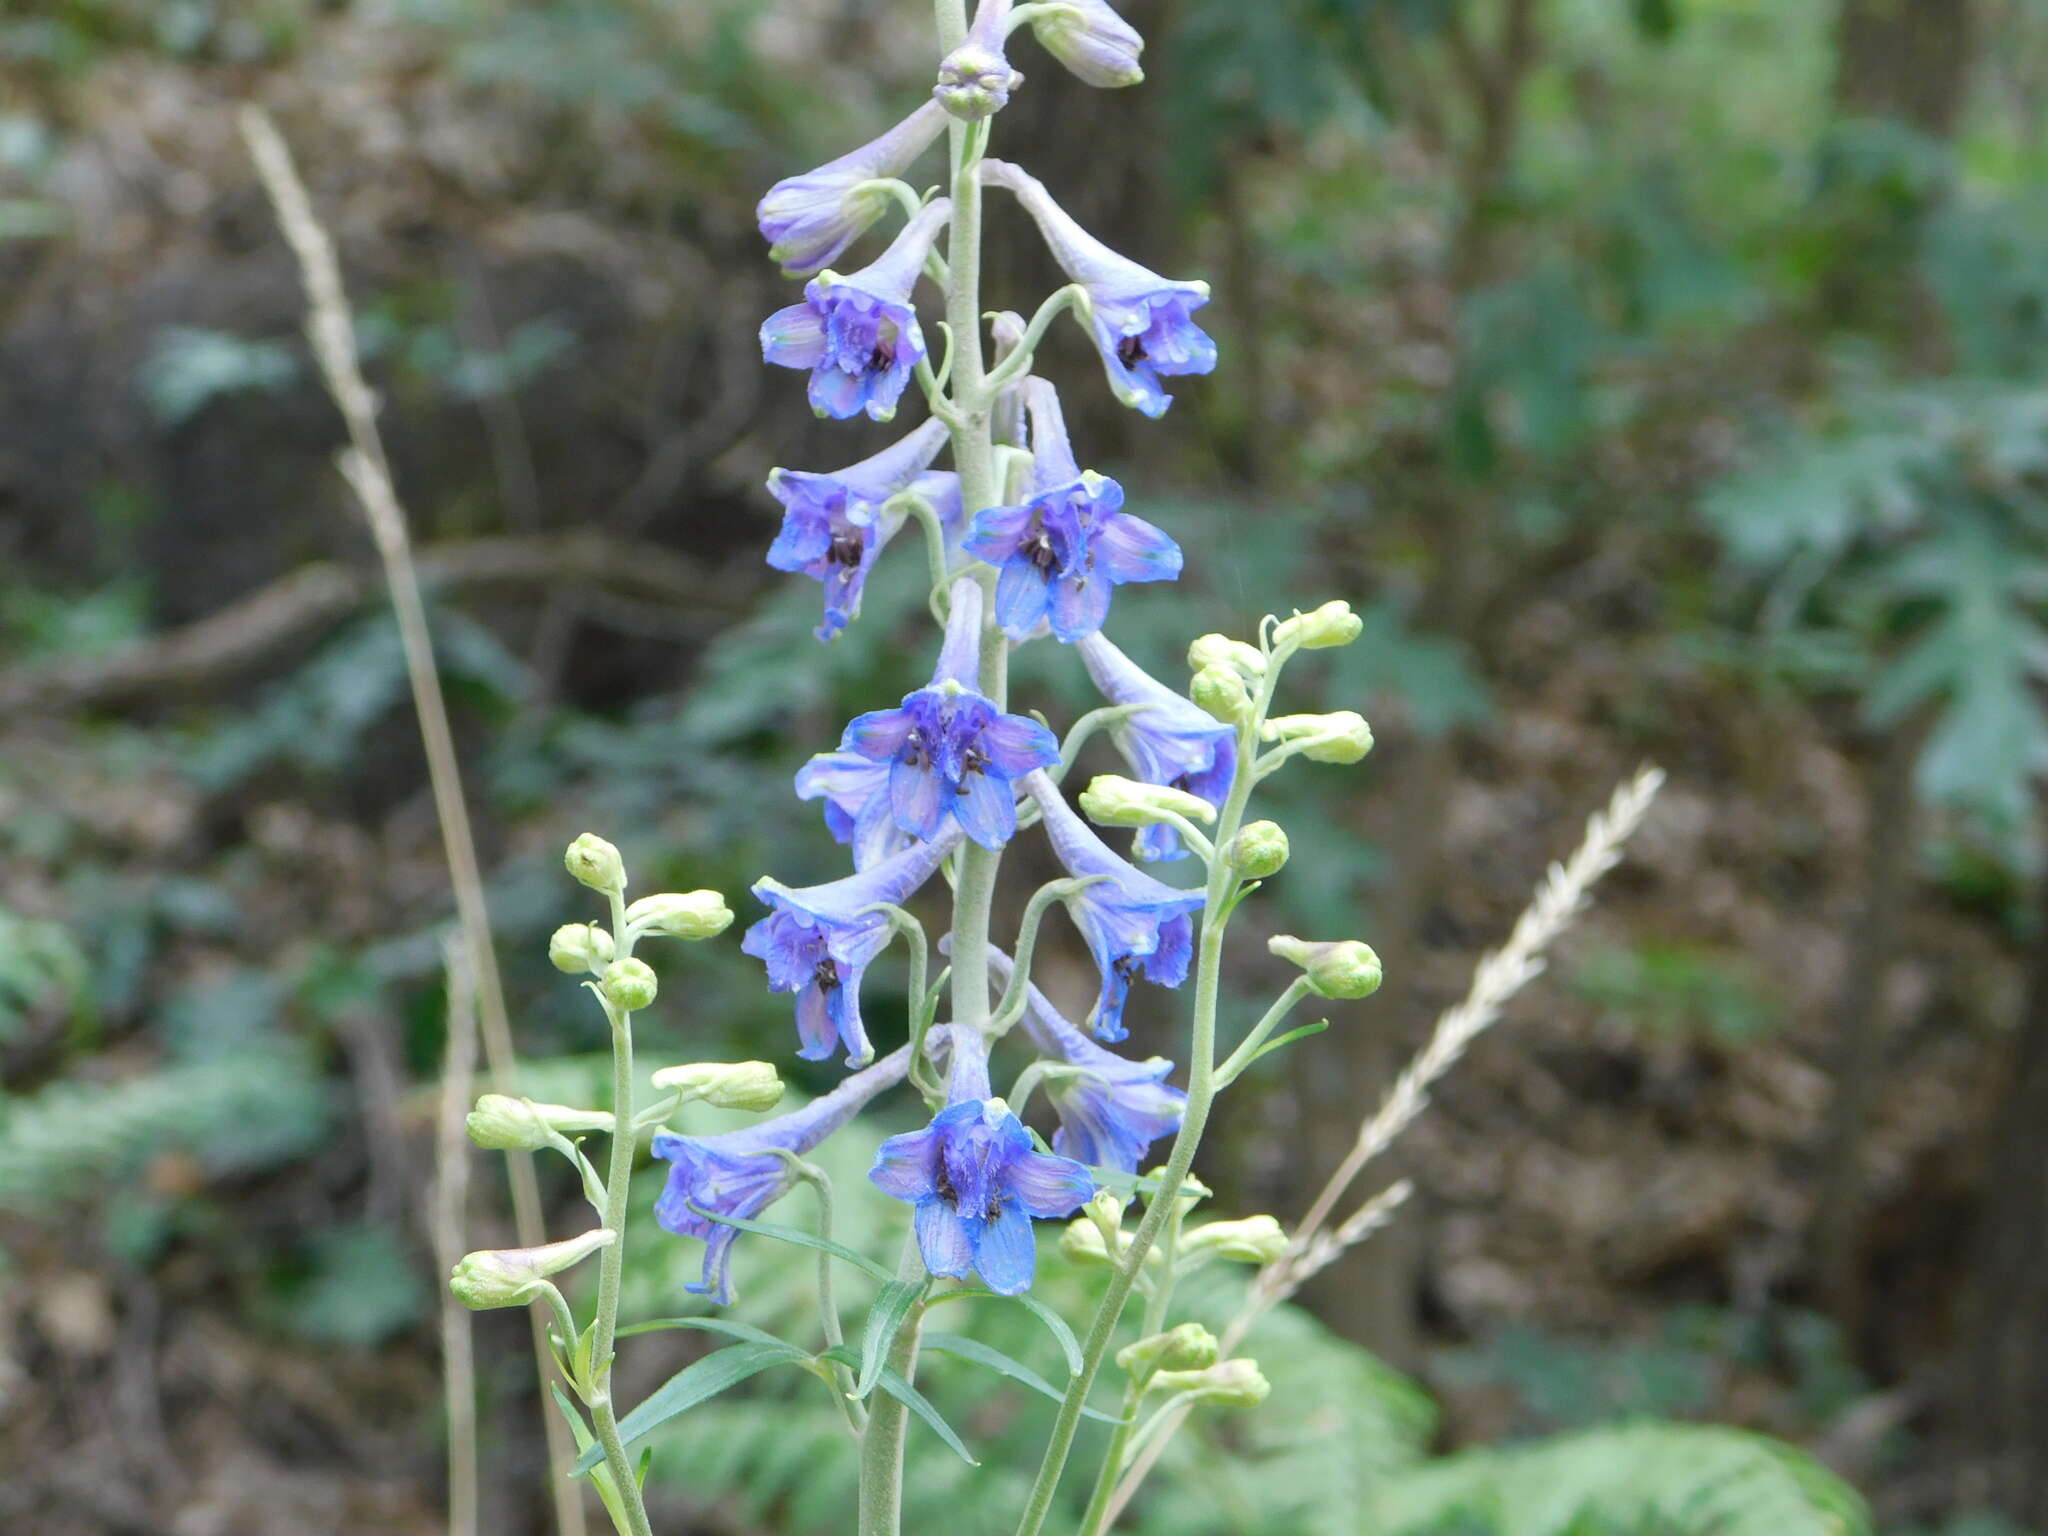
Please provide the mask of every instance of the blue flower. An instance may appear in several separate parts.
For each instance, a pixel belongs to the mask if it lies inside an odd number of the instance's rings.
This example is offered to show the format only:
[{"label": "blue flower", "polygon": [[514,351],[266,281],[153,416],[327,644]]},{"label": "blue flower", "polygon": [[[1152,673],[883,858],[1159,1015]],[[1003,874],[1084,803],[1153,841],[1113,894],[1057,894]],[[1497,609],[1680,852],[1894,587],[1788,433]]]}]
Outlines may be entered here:
[{"label": "blue flower", "polygon": [[[1027,1004],[1020,1023],[1041,1054],[1077,1069],[1076,1073],[1048,1076],[1045,1089],[1061,1121],[1052,1141],[1055,1151],[1089,1165],[1136,1172],[1149,1145],[1179,1129],[1187,1095],[1164,1083],[1174,1064],[1160,1057],[1138,1062],[1102,1048],[1059,1013],[1036,986],[1027,983]],[[1007,983],[1014,969],[1010,958],[992,947],[988,953],[990,971],[998,983]]]},{"label": "blue flower", "polygon": [[1032,379],[1028,389],[1033,451],[1033,495],[1021,506],[988,508],[974,515],[964,546],[968,553],[999,567],[995,617],[1010,639],[1026,639],[1043,621],[1058,640],[1069,644],[1099,629],[1109,610],[1113,587],[1125,583],[1176,579],[1182,567],[1182,552],[1169,536],[1146,521],[1122,512],[1123,490],[1114,480],[1077,469],[1055,391],[1047,381]]},{"label": "blue flower", "polygon": [[1100,993],[1087,1023],[1100,1039],[1112,1042],[1126,1037],[1121,1016],[1133,981],[1138,975],[1159,985],[1176,988],[1185,980],[1194,948],[1191,913],[1204,905],[1204,893],[1175,889],[1143,873],[1113,852],[1068,806],[1055,784],[1041,771],[1026,777],[1026,788],[1038,802],[1049,837],[1064,868],[1072,877],[1104,876],[1068,900],[1067,907],[1090,950],[1100,972]]},{"label": "blue flower", "polygon": [[983,161],[982,181],[1009,188],[1036,221],[1048,245],[1068,276],[1086,289],[1091,305],[1090,324],[1113,392],[1120,401],[1156,419],[1172,404],[1160,381],[1160,377],[1209,373],[1217,363],[1215,342],[1191,319],[1192,312],[1209,302],[1209,287],[1204,281],[1172,282],[1107,248],[1063,211],[1037,179],[1006,161]]},{"label": "blue flower", "polygon": [[805,1060],[829,1058],[836,1043],[844,1045],[853,1064],[864,1064],[873,1054],[859,1011],[859,987],[865,969],[887,945],[892,931],[886,914],[865,910],[878,904],[900,904],[929,878],[959,839],[950,828],[934,840],[915,845],[861,872],[826,884],[793,890],[768,877],[754,883],[752,894],[775,910],[749,928],[742,942],[742,952],[764,961],[772,992],[796,994],[795,1014]]},{"label": "blue flower", "polygon": [[886,793],[895,828],[921,839],[932,839],[949,819],[985,848],[1001,848],[1015,832],[1015,778],[1059,761],[1059,745],[1048,728],[1028,718],[999,712],[992,701],[975,689],[983,599],[978,581],[964,577],[953,584],[945,643],[931,684],[905,697],[900,707],[858,715],[846,728],[840,750],[888,767]]},{"label": "blue flower", "polygon": [[881,1144],[869,1178],[882,1192],[915,1205],[914,1227],[926,1268],[935,1276],[963,1278],[973,1272],[993,1292],[1014,1296],[1030,1289],[1035,1270],[1035,1244],[1031,1221],[1066,1216],[1094,1195],[1095,1185],[1088,1168],[1073,1159],[1037,1152],[1023,1126],[1001,1101],[989,1096],[986,1041],[973,1031],[955,1030],[947,1105],[925,1129],[890,1137]]},{"label": "blue flower", "polygon": [[811,370],[808,399],[817,415],[845,420],[864,411],[875,421],[889,421],[917,363],[925,357],[925,345],[912,302],[912,291],[938,233],[951,216],[951,201],[942,197],[923,207],[878,259],[858,272],[842,276],[826,270],[806,284],[804,302],[781,309],[764,321],[760,332],[765,361],[781,366]]},{"label": "blue flower", "polygon": [[948,437],[944,424],[933,418],[898,442],[867,459],[830,473],[773,469],[766,487],[785,509],[782,525],[765,559],[774,568],[818,579],[824,588],[824,621],[816,632],[821,641],[833,638],[857,615],[863,586],[880,552],[902,523],[901,515],[884,516],[883,507],[891,497],[906,490],[923,496],[944,516],[958,517],[959,497],[957,475],[927,469]]},{"label": "blue flower", "polygon": [[770,254],[787,276],[807,276],[825,268],[880,217],[892,201],[888,189],[866,184],[900,176],[932,143],[947,124],[947,114],[934,102],[929,102],[867,144],[812,171],[777,182],[759,202],[756,216],[762,235],[770,242]]},{"label": "blue flower", "polygon": [[855,870],[864,870],[913,844],[918,839],[898,828],[891,810],[888,788],[891,767],[848,751],[815,755],[795,776],[795,787],[800,800],[824,799],[825,824],[836,841],[852,847]]},{"label": "blue flower", "polygon": [[[1192,792],[1220,810],[1231,788],[1237,765],[1236,731],[1149,675],[1099,633],[1080,640],[1076,648],[1097,688],[1112,704],[1145,706],[1111,728],[1112,738],[1140,781]],[[1169,861],[1185,856],[1177,831],[1157,824],[1140,832],[1136,840],[1139,857],[1149,861]]]},{"label": "blue flower", "polygon": [[797,1110],[740,1130],[700,1138],[659,1131],[652,1140],[652,1154],[673,1164],[654,1209],[657,1222],[670,1233],[702,1239],[707,1243],[701,1282],[685,1287],[695,1293],[710,1293],[721,1306],[731,1301],[730,1254],[739,1230],[707,1219],[699,1210],[751,1221],[788,1190],[793,1180],[787,1163],[775,1150],[808,1153],[877,1095],[905,1078],[910,1056],[905,1046],[848,1079],[830,1093]]}]

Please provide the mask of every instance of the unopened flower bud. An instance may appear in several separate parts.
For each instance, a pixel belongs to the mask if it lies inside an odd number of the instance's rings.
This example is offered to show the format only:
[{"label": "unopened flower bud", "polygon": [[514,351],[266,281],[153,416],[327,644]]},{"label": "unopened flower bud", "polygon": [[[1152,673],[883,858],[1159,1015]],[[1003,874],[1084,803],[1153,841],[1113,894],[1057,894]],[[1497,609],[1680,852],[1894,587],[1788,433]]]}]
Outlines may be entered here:
[{"label": "unopened flower bud", "polygon": [[1150,1385],[1152,1391],[1176,1394],[1189,1394],[1193,1401],[1229,1407],[1252,1407],[1264,1402],[1270,1393],[1270,1384],[1252,1359],[1232,1359],[1200,1370],[1159,1372],[1152,1379]]},{"label": "unopened flower bud", "polygon": [[482,1095],[466,1118],[467,1135],[476,1146],[492,1150],[535,1150],[552,1144],[555,1135],[611,1130],[614,1117],[608,1112],[578,1109],[492,1093]]},{"label": "unopened flower bud", "polygon": [[1256,646],[1214,633],[1200,637],[1189,645],[1188,660],[1190,668],[1199,671],[1210,666],[1223,666],[1235,669],[1246,678],[1262,677],[1267,669],[1266,657]]},{"label": "unopened flower bud", "polygon": [[599,985],[605,997],[619,1008],[629,1012],[645,1008],[653,1002],[657,994],[658,984],[654,971],[645,963],[632,957],[613,961],[603,972]]},{"label": "unopened flower bud", "polygon": [[688,893],[664,893],[641,898],[627,907],[626,916],[630,923],[643,926],[647,931],[690,940],[708,939],[724,931],[731,923],[734,915],[719,892],[706,889]]},{"label": "unopened flower bud", "polygon": [[1306,614],[1298,613],[1278,623],[1272,633],[1272,643],[1276,651],[1285,647],[1308,649],[1340,647],[1354,642],[1363,630],[1363,620],[1352,611],[1349,602],[1333,600]]},{"label": "unopened flower bud", "polygon": [[612,935],[602,927],[581,923],[562,925],[550,936],[549,959],[557,969],[570,974],[580,974],[599,971],[613,959],[615,951]]},{"label": "unopened flower bud", "polygon": [[1135,85],[1145,78],[1138,61],[1144,45],[1141,35],[1104,0],[1059,0],[1058,4],[1042,9],[1031,22],[1040,44],[1085,83],[1102,89]]},{"label": "unopened flower bud", "polygon": [[1369,753],[1375,741],[1367,722],[1356,711],[1340,711],[1326,714],[1302,714],[1279,717],[1266,721],[1261,730],[1262,739],[1272,742],[1300,743],[1298,753],[1312,761],[1336,764],[1356,763]]},{"label": "unopened flower bud", "polygon": [[545,1278],[577,1263],[615,1240],[611,1229],[598,1228],[571,1239],[530,1248],[468,1252],[453,1268],[448,1288],[466,1307],[478,1310],[523,1305],[541,1294]]},{"label": "unopened flower bud", "polygon": [[933,97],[951,117],[964,121],[976,121],[993,115],[1007,105],[1011,91],[1023,83],[1023,76],[1012,69],[1000,50],[971,37],[942,61]]},{"label": "unopened flower bud", "polygon": [[1244,826],[1228,846],[1227,856],[1232,867],[1244,878],[1262,879],[1278,872],[1287,862],[1290,850],[1288,835],[1278,824],[1267,819]]},{"label": "unopened flower bud", "polygon": [[1218,1259],[1234,1262],[1265,1265],[1280,1257],[1287,1247],[1286,1236],[1276,1219],[1268,1214],[1243,1219],[1209,1222],[1190,1230],[1183,1235],[1179,1247],[1181,1259],[1199,1261]]},{"label": "unopened flower bud", "polygon": [[1219,1354],[1218,1340],[1205,1327],[1196,1323],[1184,1323],[1168,1331],[1151,1335],[1123,1348],[1116,1354],[1116,1362],[1128,1375],[1147,1376],[1157,1371],[1199,1371],[1215,1365]]},{"label": "unopened flower bud", "polygon": [[1369,996],[1379,988],[1384,977],[1381,962],[1371,947],[1359,941],[1313,942],[1279,934],[1268,940],[1269,952],[1302,968],[1313,991],[1322,998],[1355,999]]},{"label": "unopened flower bud", "polygon": [[1240,725],[1253,715],[1254,704],[1244,678],[1238,670],[1227,665],[1210,664],[1196,672],[1191,683],[1190,696],[1195,704],[1217,719]]},{"label": "unopened flower bud", "polygon": [[1104,1234],[1094,1221],[1084,1216],[1068,1223],[1062,1233],[1059,1246],[1061,1254],[1069,1262],[1083,1268],[1110,1268],[1114,1263]]},{"label": "unopened flower bud", "polygon": [[593,834],[584,833],[570,844],[565,854],[565,864],[569,873],[585,886],[604,892],[624,891],[626,876],[621,855],[613,844]]},{"label": "unopened flower bud", "polygon": [[784,1086],[774,1066],[761,1060],[732,1063],[697,1063],[664,1068],[653,1073],[652,1084],[660,1092],[680,1092],[685,1101],[699,1100],[720,1108],[759,1112],[774,1108],[783,1097]]},{"label": "unopened flower bud", "polygon": [[1213,822],[1216,810],[1205,799],[1182,790],[1137,781],[1118,775],[1097,775],[1079,797],[1080,809],[1100,826],[1137,828],[1160,824],[1165,818],[1163,812],[1201,823]]}]

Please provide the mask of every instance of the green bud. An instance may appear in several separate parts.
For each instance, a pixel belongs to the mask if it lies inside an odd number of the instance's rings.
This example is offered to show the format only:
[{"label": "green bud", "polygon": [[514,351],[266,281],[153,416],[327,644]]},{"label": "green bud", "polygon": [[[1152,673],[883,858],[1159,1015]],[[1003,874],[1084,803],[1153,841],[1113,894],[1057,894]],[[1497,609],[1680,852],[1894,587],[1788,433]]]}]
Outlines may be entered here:
[{"label": "green bud", "polygon": [[593,834],[585,833],[576,838],[565,852],[565,865],[569,873],[583,885],[604,892],[624,891],[626,884],[626,876],[622,858],[615,845]]},{"label": "green bud", "polygon": [[1233,1359],[1198,1370],[1160,1372],[1151,1379],[1151,1391],[1190,1395],[1193,1401],[1223,1406],[1252,1407],[1264,1402],[1270,1393],[1270,1384],[1252,1359]]},{"label": "green bud", "polygon": [[613,1117],[610,1113],[535,1102],[527,1099],[491,1093],[482,1095],[466,1118],[467,1135],[476,1146],[492,1150],[535,1150],[550,1145],[554,1135],[612,1130]]},{"label": "green bud", "polygon": [[1244,678],[1239,671],[1226,665],[1211,664],[1196,672],[1191,683],[1190,696],[1196,705],[1219,720],[1239,725],[1250,719],[1254,711],[1254,704]]},{"label": "green bud", "polygon": [[1356,640],[1362,631],[1362,619],[1353,613],[1348,602],[1333,599],[1306,615],[1297,611],[1295,615],[1278,623],[1272,632],[1272,644],[1276,650],[1288,647],[1312,649],[1346,646]]},{"label": "green bud", "polygon": [[1010,94],[1024,80],[1021,74],[1013,70],[999,51],[970,39],[942,60],[934,95],[946,112],[958,120],[971,122],[989,117],[1006,105]]},{"label": "green bud", "polygon": [[549,944],[549,959],[557,969],[570,974],[594,973],[601,970],[614,958],[615,948],[611,933],[596,924],[565,924],[554,931]]},{"label": "green bud", "polygon": [[664,1068],[653,1073],[652,1085],[661,1092],[680,1092],[686,1102],[696,1100],[721,1108],[758,1112],[774,1108],[783,1096],[784,1086],[774,1066],[761,1060],[732,1063],[697,1063]]},{"label": "green bud", "polygon": [[1189,647],[1188,662],[1191,670],[1198,672],[1210,666],[1222,666],[1236,670],[1248,680],[1263,677],[1267,669],[1267,657],[1255,646],[1214,633],[1198,637]]},{"label": "green bud", "polygon": [[1244,826],[1228,846],[1227,856],[1233,868],[1244,878],[1262,879],[1278,872],[1287,862],[1290,851],[1289,840],[1284,830],[1273,821],[1263,820]]},{"label": "green bud", "polygon": [[1325,998],[1356,999],[1372,995],[1384,981],[1381,962],[1371,947],[1359,941],[1313,942],[1278,934],[1267,941],[1269,952],[1304,969],[1313,992]]},{"label": "green bud", "polygon": [[1154,825],[1163,821],[1162,811],[1201,823],[1213,822],[1215,809],[1199,796],[1169,787],[1148,784],[1118,775],[1097,775],[1079,797],[1079,805],[1088,818],[1102,826],[1134,828]]},{"label": "green bud", "polygon": [[1151,1335],[1123,1348],[1116,1355],[1116,1363],[1130,1376],[1148,1376],[1157,1371],[1183,1372],[1204,1370],[1218,1362],[1219,1342],[1206,1328],[1196,1323],[1185,1323],[1168,1331]]},{"label": "green bud", "polygon": [[653,1002],[657,994],[658,984],[654,971],[645,963],[632,957],[613,961],[603,972],[599,985],[605,997],[619,1008],[629,1012],[645,1008]]},{"label": "green bud", "polygon": [[1208,1222],[1183,1234],[1179,1247],[1181,1259],[1199,1262],[1215,1259],[1262,1265],[1270,1263],[1281,1256],[1287,1246],[1286,1236],[1276,1219],[1268,1214],[1243,1219]]},{"label": "green bud", "polygon": [[1108,1245],[1102,1231],[1092,1219],[1082,1217],[1068,1223],[1062,1233],[1059,1246],[1061,1254],[1069,1262],[1082,1268],[1109,1268],[1113,1266]]},{"label": "green bud", "polygon": [[541,1295],[546,1277],[568,1268],[614,1241],[614,1232],[601,1227],[571,1239],[532,1248],[476,1251],[467,1254],[452,1268],[449,1289],[466,1307],[477,1310],[523,1305]]},{"label": "green bud", "polygon": [[1301,714],[1268,719],[1260,730],[1265,741],[1300,743],[1299,754],[1312,761],[1337,764],[1355,763],[1369,753],[1375,743],[1369,724],[1356,711],[1341,711],[1327,714]]},{"label": "green bud", "polygon": [[688,893],[663,893],[642,898],[632,903],[626,910],[627,921],[650,932],[691,940],[709,939],[722,932],[732,923],[734,915],[719,892],[706,889]]}]

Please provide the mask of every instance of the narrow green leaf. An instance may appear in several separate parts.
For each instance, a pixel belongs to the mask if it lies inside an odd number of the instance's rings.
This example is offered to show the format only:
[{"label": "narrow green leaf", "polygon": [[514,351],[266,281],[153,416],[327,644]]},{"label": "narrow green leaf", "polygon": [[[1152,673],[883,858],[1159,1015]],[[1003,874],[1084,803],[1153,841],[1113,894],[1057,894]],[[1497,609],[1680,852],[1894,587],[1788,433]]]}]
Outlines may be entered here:
[{"label": "narrow green leaf", "polygon": [[1083,1363],[1080,1343],[1070,1326],[1044,1303],[1028,1293],[1012,1296],[1005,1296],[981,1287],[960,1287],[942,1292],[932,1299],[933,1305],[943,1301],[987,1298],[1017,1302],[1038,1317],[1059,1343],[1070,1375],[1080,1373]]},{"label": "narrow green leaf", "polygon": [[1301,1026],[1267,1042],[1245,1061],[1240,1073],[1265,1056],[1297,1040],[1326,1031],[1329,1027],[1329,1021],[1325,1019]]},{"label": "narrow green leaf", "polygon": [[[902,1375],[885,1365],[879,1372],[877,1384],[881,1390],[897,1400],[932,1428],[950,1448],[972,1467],[980,1465],[957,1435],[932,1405]],[[851,1347],[840,1345],[824,1352],[817,1358],[858,1368],[860,1362]]]},{"label": "narrow green leaf", "polygon": [[[675,1375],[619,1421],[621,1444],[631,1445],[662,1424],[702,1402],[777,1364],[809,1361],[808,1353],[783,1342],[747,1342],[730,1345],[696,1362]],[[602,1447],[586,1447],[573,1469],[578,1476],[587,1473],[602,1460]]]},{"label": "narrow green leaf", "polygon": [[[1064,1394],[1045,1379],[1014,1358],[970,1338],[941,1331],[927,1330],[922,1336],[923,1348],[979,1364],[1056,1402],[1064,1401]],[[1128,1422],[1091,1408],[1083,1407],[1082,1416],[1112,1424]]]},{"label": "narrow green leaf", "polygon": [[751,1325],[722,1318],[695,1316],[654,1319],[618,1328],[615,1336],[620,1338],[667,1329],[693,1329],[719,1334],[745,1342],[786,1345],[790,1342]]},{"label": "narrow green leaf", "polygon": [[[603,1450],[595,1444],[594,1438],[582,1415],[571,1403],[559,1384],[550,1383],[550,1390],[559,1409],[569,1423],[573,1438],[580,1453],[595,1449],[601,1460]],[[599,1466],[590,1480],[618,1531],[628,1529],[624,1507],[618,1496],[617,1487],[608,1467]]]},{"label": "narrow green leaf", "polygon": [[834,1241],[794,1227],[748,1220],[693,1206],[691,1210],[708,1220],[739,1230],[822,1251],[853,1265],[879,1281],[891,1281],[895,1278],[892,1272],[874,1260]]},{"label": "narrow green leaf", "polygon": [[923,1296],[928,1281],[891,1280],[882,1286],[868,1314],[856,1387],[853,1396],[856,1400],[865,1400],[875,1387],[893,1342],[905,1319]]}]

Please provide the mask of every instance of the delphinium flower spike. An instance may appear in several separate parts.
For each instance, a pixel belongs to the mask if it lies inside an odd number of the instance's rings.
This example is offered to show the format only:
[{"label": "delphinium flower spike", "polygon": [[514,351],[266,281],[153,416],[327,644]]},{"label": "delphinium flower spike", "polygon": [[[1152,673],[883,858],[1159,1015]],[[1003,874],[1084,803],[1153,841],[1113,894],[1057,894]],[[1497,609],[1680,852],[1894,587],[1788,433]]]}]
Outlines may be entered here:
[{"label": "delphinium flower spike", "polygon": [[980,168],[983,182],[1009,189],[1034,219],[1065,273],[1088,292],[1091,328],[1116,398],[1152,417],[1163,415],[1172,402],[1159,381],[1162,377],[1209,373],[1218,356],[1213,340],[1191,319],[1191,312],[1209,301],[1207,283],[1170,281],[1111,250],[1087,232],[1054,201],[1041,182],[1013,164],[987,159]]},{"label": "delphinium flower spike", "polygon": [[872,141],[812,171],[778,181],[758,203],[757,222],[774,258],[788,277],[810,276],[831,264],[883,214],[892,197],[886,182],[900,175],[936,140],[949,119],[937,102],[928,102]]},{"label": "delphinium flower spike", "polygon": [[[1110,726],[1112,738],[1140,780],[1193,793],[1220,810],[1229,792],[1237,766],[1236,730],[1215,719],[1178,692],[1150,676],[1101,633],[1082,638],[1075,646],[1092,680],[1110,704],[1144,706]],[[1153,861],[1173,860],[1185,856],[1178,834],[1169,826],[1155,825],[1142,830],[1135,841],[1140,858]]]},{"label": "delphinium flower spike", "polygon": [[673,1164],[655,1207],[656,1220],[668,1232],[702,1239],[706,1244],[702,1279],[685,1287],[692,1292],[709,1293],[721,1305],[731,1302],[731,1252],[739,1231],[700,1213],[751,1220],[786,1193],[795,1179],[789,1163],[779,1152],[806,1154],[846,1123],[874,1097],[906,1078],[910,1052],[906,1045],[850,1077],[831,1092],[792,1112],[734,1131],[700,1137],[658,1131],[651,1143],[652,1154]]},{"label": "delphinium flower spike", "polygon": [[1123,490],[1115,480],[1077,467],[1055,389],[1048,381],[1034,378],[1027,385],[1033,457],[1031,497],[1021,506],[989,508],[974,515],[964,546],[969,553],[998,567],[995,618],[1011,639],[1026,639],[1044,622],[1058,640],[1069,644],[1099,629],[1109,610],[1113,587],[1126,583],[1176,579],[1182,567],[1182,551],[1170,537],[1150,523],[1122,511]]},{"label": "delphinium flower spike", "polygon": [[761,328],[763,356],[771,364],[810,371],[809,400],[818,415],[843,420],[863,412],[875,421],[889,421],[917,363],[927,354],[912,299],[914,287],[935,241],[951,216],[951,201],[940,197],[921,209],[879,258],[857,272],[843,276],[825,270],[806,284],[804,301],[773,313]]},{"label": "delphinium flower spike", "polygon": [[748,928],[741,950],[765,962],[772,991],[796,994],[795,1014],[805,1060],[829,1058],[836,1044],[846,1047],[851,1064],[863,1065],[873,1054],[860,1013],[859,988],[865,968],[883,951],[894,929],[888,915],[872,908],[902,903],[934,873],[961,835],[951,826],[930,841],[918,843],[869,868],[831,883],[793,889],[767,877],[756,882],[751,891],[774,911]]},{"label": "delphinium flower spike", "polygon": [[923,496],[949,522],[960,515],[957,475],[928,468],[947,441],[945,424],[932,418],[891,446],[866,459],[831,473],[775,469],[768,476],[767,489],[785,509],[781,527],[765,559],[775,569],[809,576],[823,584],[824,612],[817,638],[829,641],[857,616],[864,584],[882,549],[901,525],[902,516],[883,511],[891,496],[907,491]]},{"label": "delphinium flower spike", "polygon": [[981,586],[967,576],[953,584],[944,646],[930,684],[906,696],[899,707],[860,715],[847,726],[840,750],[888,767],[886,790],[895,827],[919,838],[932,838],[951,820],[984,848],[1000,848],[1016,831],[1014,779],[1059,761],[1059,745],[1047,727],[1026,717],[1002,713],[976,686],[983,607]]},{"label": "delphinium flower spike", "polygon": [[1190,914],[1204,905],[1204,893],[1166,886],[1117,855],[1075,814],[1047,775],[1042,770],[1026,777],[1025,787],[1039,805],[1046,830],[1062,864],[1072,877],[1104,876],[1067,900],[1068,909],[1089,947],[1100,974],[1100,992],[1088,1022],[1099,1039],[1112,1042],[1126,1037],[1121,1015],[1133,980],[1140,976],[1162,986],[1177,987],[1186,979],[1194,945]]},{"label": "delphinium flower spike", "polygon": [[946,1106],[924,1129],[887,1138],[880,1146],[870,1178],[886,1195],[914,1204],[916,1238],[927,1269],[935,1276],[962,1278],[974,1272],[991,1291],[1011,1296],[1029,1290],[1036,1270],[1032,1220],[1065,1217],[1092,1197],[1096,1185],[1086,1166],[1070,1158],[1038,1152],[1021,1123],[989,1089],[986,1041],[977,1032],[955,1027]]},{"label": "delphinium flower spike", "polygon": [[[1165,1083],[1174,1063],[1159,1057],[1139,1062],[1105,1049],[1059,1013],[1036,985],[1027,983],[1025,1010],[1020,1021],[1027,1036],[1045,1057],[1075,1070],[1047,1076],[1045,1088],[1061,1121],[1051,1142],[1056,1152],[1090,1165],[1135,1173],[1150,1144],[1178,1130],[1186,1102],[1186,1093]],[[988,952],[990,972],[996,982],[1007,984],[1014,968],[1010,958],[992,946]]]}]

